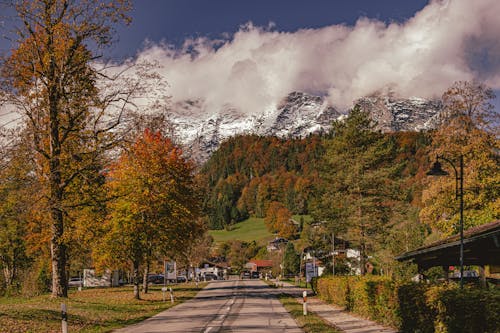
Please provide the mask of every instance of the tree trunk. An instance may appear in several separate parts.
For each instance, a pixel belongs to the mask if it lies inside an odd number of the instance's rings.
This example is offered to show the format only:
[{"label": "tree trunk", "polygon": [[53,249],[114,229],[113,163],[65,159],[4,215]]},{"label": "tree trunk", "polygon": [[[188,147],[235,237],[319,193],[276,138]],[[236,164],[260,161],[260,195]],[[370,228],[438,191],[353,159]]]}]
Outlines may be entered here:
[{"label": "tree trunk", "polygon": [[51,77],[49,88],[49,101],[50,107],[49,111],[50,129],[50,148],[49,169],[49,187],[50,189],[49,206],[51,217],[51,234],[52,232],[51,245],[52,273],[52,296],[57,297],[67,297],[66,266],[67,247],[63,240],[64,224],[64,218],[62,209],[63,193],[60,159],[62,150],[59,135],[59,114],[58,105],[59,97],[55,75],[55,60],[51,60],[49,79]]},{"label": "tree trunk", "polygon": [[138,261],[134,261],[133,266],[133,273],[134,297],[136,299],[140,299],[139,282],[139,273],[140,275],[139,268],[139,263]]},{"label": "tree trunk", "polygon": [[149,261],[148,261],[145,266],[144,272],[143,283],[143,292],[147,294],[148,292],[148,280],[149,270],[150,266]]},{"label": "tree trunk", "polygon": [[360,245],[360,271],[361,275],[365,275],[366,273],[366,246],[364,240],[363,240]]},{"label": "tree trunk", "polygon": [[12,284],[13,280],[13,272],[10,268],[9,266],[5,265],[3,268],[4,281],[6,286],[8,287]]},{"label": "tree trunk", "polygon": [[51,204],[52,230],[51,247],[52,269],[52,296],[57,297],[67,297],[66,267],[66,263],[67,247],[63,240],[63,215],[61,210],[55,204]]},{"label": "tree trunk", "polygon": [[[365,227],[363,218],[362,203],[363,196],[360,194],[359,199],[358,216],[360,231],[360,273],[363,277],[366,273],[366,248],[365,231]],[[358,193],[361,193],[361,192],[358,186]]]}]

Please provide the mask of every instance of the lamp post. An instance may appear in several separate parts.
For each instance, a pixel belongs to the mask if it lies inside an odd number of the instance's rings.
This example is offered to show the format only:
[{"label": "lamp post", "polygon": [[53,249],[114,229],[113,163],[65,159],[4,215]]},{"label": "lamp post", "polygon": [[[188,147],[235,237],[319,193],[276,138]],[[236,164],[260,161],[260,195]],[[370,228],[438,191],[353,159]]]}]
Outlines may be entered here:
[{"label": "lamp post", "polygon": [[463,211],[464,207],[463,198],[463,155],[460,155],[459,160],[459,172],[452,161],[442,156],[438,155],[430,171],[427,172],[427,175],[436,176],[445,176],[450,174],[441,168],[441,164],[439,161],[440,159],[445,161],[449,163],[453,168],[455,173],[455,178],[456,198],[460,198],[460,225],[459,223],[460,240],[460,288],[463,289],[463,265],[464,261],[463,246]]}]

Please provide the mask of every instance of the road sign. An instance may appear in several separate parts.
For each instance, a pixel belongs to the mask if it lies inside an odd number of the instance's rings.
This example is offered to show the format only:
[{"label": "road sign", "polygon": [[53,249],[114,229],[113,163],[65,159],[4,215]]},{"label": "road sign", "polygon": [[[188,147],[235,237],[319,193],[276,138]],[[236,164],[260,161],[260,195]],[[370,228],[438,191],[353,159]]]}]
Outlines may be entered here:
[{"label": "road sign", "polygon": [[318,276],[318,272],[317,267],[313,262],[309,262],[305,264],[306,282],[309,283],[310,283],[312,278]]}]

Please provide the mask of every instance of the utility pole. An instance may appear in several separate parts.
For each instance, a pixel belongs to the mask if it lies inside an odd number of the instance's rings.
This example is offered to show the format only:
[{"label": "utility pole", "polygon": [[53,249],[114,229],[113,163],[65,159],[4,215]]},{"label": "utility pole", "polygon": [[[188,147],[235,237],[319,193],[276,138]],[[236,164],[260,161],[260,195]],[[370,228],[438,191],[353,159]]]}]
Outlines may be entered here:
[{"label": "utility pole", "polygon": [[335,275],[335,235],[333,231],[332,233],[332,273],[334,277]]}]

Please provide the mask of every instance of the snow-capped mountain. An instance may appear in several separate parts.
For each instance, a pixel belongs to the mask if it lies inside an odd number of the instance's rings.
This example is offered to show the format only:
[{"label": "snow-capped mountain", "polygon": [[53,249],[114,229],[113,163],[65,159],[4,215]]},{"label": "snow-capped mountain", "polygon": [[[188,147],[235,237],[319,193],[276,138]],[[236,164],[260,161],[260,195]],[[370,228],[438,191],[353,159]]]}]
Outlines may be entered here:
[{"label": "snow-capped mountain", "polygon": [[355,102],[362,109],[371,113],[373,119],[377,121],[379,129],[385,132],[402,131],[419,131],[433,128],[438,124],[440,112],[442,108],[442,104],[440,100],[428,100],[416,97],[412,97],[407,99],[398,98],[392,93],[386,94],[376,93],[358,100]]},{"label": "snow-capped mountain", "polygon": [[[287,96],[276,106],[264,108],[260,113],[246,114],[231,105],[225,105],[218,113],[212,114],[206,113],[203,100],[185,101],[174,104],[170,116],[170,122],[173,127],[179,141],[186,146],[191,153],[191,157],[200,162],[205,161],[219,146],[227,138],[240,134],[274,135],[281,137],[302,137],[312,133],[328,130],[334,120],[339,119],[344,115],[326,102],[324,98],[307,94],[302,92],[292,92]],[[439,101],[431,101],[419,98],[399,99],[392,95],[373,94],[355,101],[361,108],[370,112],[382,131],[417,131],[434,127],[436,120],[442,105]]]}]

